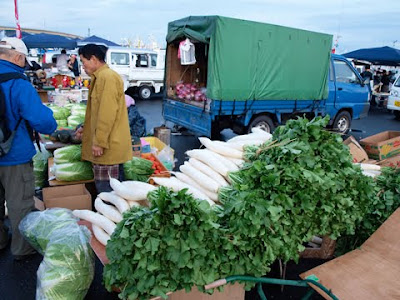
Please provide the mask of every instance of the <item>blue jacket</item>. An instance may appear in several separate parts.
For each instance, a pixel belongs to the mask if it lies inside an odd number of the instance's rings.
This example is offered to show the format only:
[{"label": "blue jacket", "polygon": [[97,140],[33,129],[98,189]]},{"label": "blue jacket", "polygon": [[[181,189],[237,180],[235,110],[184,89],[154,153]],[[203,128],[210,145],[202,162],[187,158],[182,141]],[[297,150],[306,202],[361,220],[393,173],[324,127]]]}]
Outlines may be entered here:
[{"label": "blue jacket", "polygon": [[[49,108],[43,105],[39,96],[34,88],[29,81],[21,79],[16,79],[1,83],[1,87],[5,96],[6,112],[6,117],[8,121],[9,128],[13,130],[21,116],[24,120],[28,121],[32,128],[38,132],[45,134],[50,134],[55,131],[57,125],[52,112]],[[36,154],[36,150],[27,130],[25,122],[21,121],[19,125],[9,153],[0,158],[0,166],[6,166],[22,164],[31,161],[32,157]],[[0,60],[0,74],[14,72],[24,73],[24,69],[14,64],[4,60]]]}]

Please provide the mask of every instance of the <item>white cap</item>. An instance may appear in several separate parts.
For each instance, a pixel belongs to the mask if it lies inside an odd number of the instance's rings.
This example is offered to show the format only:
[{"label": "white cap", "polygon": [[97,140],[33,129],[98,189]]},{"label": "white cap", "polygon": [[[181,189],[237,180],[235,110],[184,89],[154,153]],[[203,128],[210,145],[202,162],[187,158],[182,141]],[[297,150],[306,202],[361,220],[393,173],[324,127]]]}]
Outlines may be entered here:
[{"label": "white cap", "polygon": [[26,60],[29,65],[32,66],[32,64],[28,59],[28,50],[25,44],[22,40],[15,37],[4,37],[3,39],[2,37],[0,44],[0,48],[5,48],[13,50],[23,54],[26,56]]}]

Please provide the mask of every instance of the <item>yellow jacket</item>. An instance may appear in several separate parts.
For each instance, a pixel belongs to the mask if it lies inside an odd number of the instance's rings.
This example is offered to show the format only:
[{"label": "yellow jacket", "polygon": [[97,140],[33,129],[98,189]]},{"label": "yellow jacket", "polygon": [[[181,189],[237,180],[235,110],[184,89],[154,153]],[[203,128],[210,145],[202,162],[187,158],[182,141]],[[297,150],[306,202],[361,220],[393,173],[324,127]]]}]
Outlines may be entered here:
[{"label": "yellow jacket", "polygon": [[[92,74],[83,132],[82,143],[82,159],[89,161],[95,164],[110,165],[120,164],[132,159],[132,147],[127,109],[126,107],[122,80],[119,75],[105,64]],[[92,153],[92,145],[100,146],[105,149],[103,155],[99,157],[94,157]]]}]

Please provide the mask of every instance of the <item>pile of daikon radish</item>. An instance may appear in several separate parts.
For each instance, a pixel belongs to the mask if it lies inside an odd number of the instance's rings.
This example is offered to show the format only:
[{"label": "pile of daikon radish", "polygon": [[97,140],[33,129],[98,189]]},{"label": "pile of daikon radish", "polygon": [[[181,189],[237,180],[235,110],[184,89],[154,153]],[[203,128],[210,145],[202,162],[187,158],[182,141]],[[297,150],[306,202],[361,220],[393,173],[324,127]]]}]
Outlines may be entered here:
[{"label": "pile of daikon radish", "polygon": [[[218,189],[229,184],[228,173],[239,169],[244,162],[243,157],[243,147],[247,145],[259,145],[270,139],[273,136],[260,129],[254,128],[250,134],[237,136],[225,142],[211,140],[200,136],[199,140],[207,149],[199,149],[191,150],[186,152],[190,159],[183,164],[179,168],[181,172],[171,172],[176,177],[152,177],[151,179],[158,185],[167,187],[177,192],[185,188],[196,198],[207,201],[213,206],[218,200]],[[147,199],[147,194],[157,188],[147,183],[136,181],[120,181],[110,177],[110,185],[113,191],[100,193],[96,199],[94,205],[97,212],[86,210],[74,210],[73,214],[77,217],[92,223],[92,229],[95,236],[100,243],[106,245],[116,227],[116,224],[121,221],[123,212],[134,206],[149,206]]]},{"label": "pile of daikon radish", "polygon": [[206,200],[213,206],[218,200],[218,191],[220,187],[229,185],[229,172],[236,171],[243,165],[243,147],[249,145],[259,145],[271,139],[272,135],[259,128],[253,128],[252,133],[238,136],[232,138],[226,142],[218,141],[213,141],[204,137],[200,137],[199,140],[206,149],[200,149],[190,150],[185,153],[189,156],[189,160],[179,167],[180,172],[170,172],[176,177],[166,178],[156,177],[152,178],[156,184],[170,188],[175,191],[187,188],[189,193],[192,193],[195,198]]},{"label": "pile of daikon radish", "polygon": [[97,213],[89,210],[74,210],[73,213],[78,218],[91,222],[93,232],[98,241],[104,245],[106,245],[116,227],[116,223],[119,223],[123,218],[122,213],[134,206],[148,206],[147,193],[157,188],[156,187],[147,183],[136,181],[125,181],[121,182],[114,178],[110,178],[110,185],[114,192],[103,192],[98,195],[94,204]]}]

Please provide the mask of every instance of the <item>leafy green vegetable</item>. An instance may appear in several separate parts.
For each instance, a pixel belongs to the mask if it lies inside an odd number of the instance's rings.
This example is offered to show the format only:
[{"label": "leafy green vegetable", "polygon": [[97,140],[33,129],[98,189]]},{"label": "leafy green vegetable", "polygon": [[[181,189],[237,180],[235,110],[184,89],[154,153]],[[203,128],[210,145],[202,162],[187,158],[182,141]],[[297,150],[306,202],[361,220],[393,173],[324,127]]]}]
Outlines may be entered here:
[{"label": "leafy green vegetable", "polygon": [[51,153],[46,150],[42,147],[41,151],[37,151],[37,153],[33,156],[32,161],[33,159],[33,165],[35,180],[35,187],[42,188],[45,184],[47,180],[48,166],[48,158],[51,157]]},{"label": "leafy green vegetable", "polygon": [[225,210],[222,224],[227,227],[234,239],[235,251],[232,252],[232,257],[237,263],[233,266],[232,273],[242,274],[263,275],[268,271],[268,267],[277,257],[285,260],[298,259],[298,253],[304,249],[303,243],[310,240],[313,235],[329,235],[334,239],[345,233],[354,233],[356,222],[361,220],[371,199],[375,193],[373,180],[363,175],[359,167],[353,166],[348,148],[343,144],[340,136],[324,130],[329,118],[311,120],[303,119],[291,120],[284,126],[279,127],[274,133],[272,142],[256,147],[247,147],[245,153],[249,161],[242,170],[230,175],[232,187],[225,188],[220,194]]},{"label": "leafy green vegetable", "polygon": [[195,284],[202,290],[204,285],[224,275],[218,271],[228,263],[229,258],[221,254],[221,247],[226,241],[219,228],[216,215],[207,202],[194,199],[185,189],[175,193],[162,187],[148,194],[152,208],[135,208],[124,214],[124,219],[119,223],[106,247],[107,256],[110,261],[104,268],[104,282],[107,289],[111,291],[113,286],[121,287],[120,298],[129,299],[148,299],[158,295],[166,299],[166,293],[185,288],[188,292]]},{"label": "leafy green vegetable", "polygon": [[93,179],[94,176],[91,163],[86,161],[81,162],[77,162],[58,164],[55,166],[55,170],[54,174],[57,180],[62,181],[75,181],[88,180]]},{"label": "leafy green vegetable", "polygon": [[73,162],[77,162],[81,161],[81,146],[79,145],[72,145],[70,146],[66,146],[55,150],[53,154],[54,154],[54,162],[57,164],[68,163]]},{"label": "leafy green vegetable", "polygon": [[153,174],[154,170],[152,167],[152,162],[146,159],[141,158],[137,157],[133,157],[132,160],[129,161],[123,164],[125,177],[127,180],[131,180],[140,181],[146,182],[151,175]]},{"label": "leafy green vegetable", "polygon": [[84,299],[94,277],[94,255],[89,243],[90,237],[90,231],[84,226],[79,226],[76,219],[70,210],[59,208],[45,210],[42,212],[33,212],[27,215],[20,223],[19,228],[24,237],[31,243],[34,248],[45,256],[39,267],[37,274],[37,282],[36,299],[67,300]]},{"label": "leafy green vegetable", "polygon": [[387,219],[396,209],[400,207],[400,169],[382,168],[382,174],[376,178],[376,195],[371,200],[366,214],[362,220],[358,222],[354,234],[344,236],[338,239],[336,253],[340,255],[355,249],[363,244]]}]

